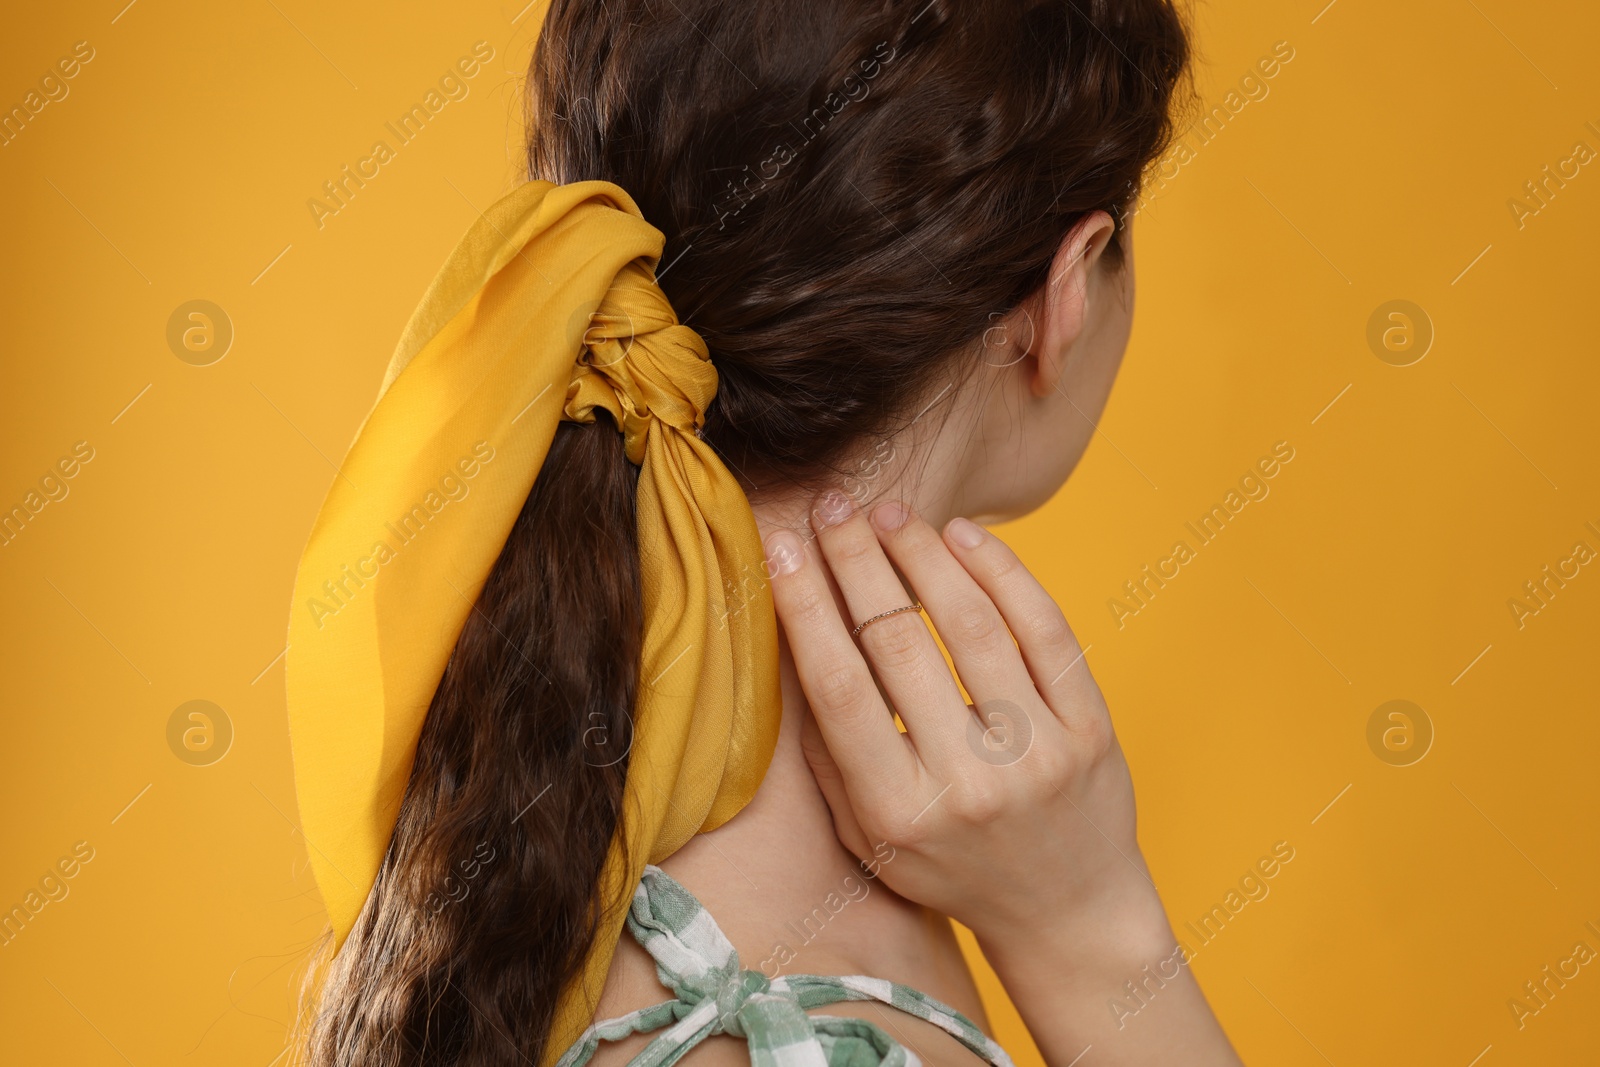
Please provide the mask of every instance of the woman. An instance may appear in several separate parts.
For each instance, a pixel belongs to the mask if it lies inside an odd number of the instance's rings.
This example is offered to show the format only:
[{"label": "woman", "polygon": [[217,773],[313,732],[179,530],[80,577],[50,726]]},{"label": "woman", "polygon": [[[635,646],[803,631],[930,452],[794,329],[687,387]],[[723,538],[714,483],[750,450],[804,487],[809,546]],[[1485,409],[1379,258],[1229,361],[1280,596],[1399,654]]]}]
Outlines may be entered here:
[{"label": "woman", "polygon": [[[322,991],[308,1049],[313,1064],[627,1062],[657,1034],[621,1035],[691,1014],[705,1024],[689,1041],[673,1026],[647,1062],[776,1060],[898,1063],[902,1048],[934,1065],[1003,1062],[945,915],[974,929],[1050,1063],[1238,1062],[1182,961],[1135,841],[1132,786],[1105,707],[1061,613],[1005,546],[974,523],[1021,515],[1051,497],[1084,451],[1128,338],[1134,290],[1127,212],[1170,131],[1169,106],[1188,59],[1185,31],[1169,0],[1027,0],[731,4],[720,0],[553,0],[529,71],[529,186],[488,212],[429,291],[308,548],[385,475],[380,441],[400,449],[481,351],[530,344],[524,320],[571,319],[546,393],[484,398],[506,433],[531,410],[552,429],[529,450],[488,444],[459,469],[479,501],[494,471],[529,468],[488,567],[462,569],[447,662],[413,671],[428,711],[418,737],[381,708],[384,756],[360,782],[404,774],[404,798],[375,806],[378,843],[361,860],[324,780],[344,765],[321,757],[367,741],[325,732],[306,664],[351,630],[344,610],[383,612],[440,569],[416,561],[476,517],[438,518],[393,553],[357,566],[390,600],[339,580],[305,636],[291,636],[291,705],[306,834],[342,943]],[[588,253],[641,219],[660,233],[600,269]],[[661,634],[709,607],[715,619],[675,651]],[[669,719],[691,736],[661,767],[659,739]],[[795,1020],[802,974],[826,1006]],[[594,275],[605,294],[586,301],[567,284]],[[702,951],[729,967],[696,986]],[[765,572],[738,553],[761,532]],[[679,1005],[628,1017],[665,999],[663,980],[679,988]],[[697,788],[709,734],[716,783]],[[390,625],[428,631],[434,620],[422,611]],[[710,560],[717,573],[704,595],[694,576]],[[928,623],[948,647],[961,684],[946,666]],[[392,681],[402,636],[381,657]]]}]

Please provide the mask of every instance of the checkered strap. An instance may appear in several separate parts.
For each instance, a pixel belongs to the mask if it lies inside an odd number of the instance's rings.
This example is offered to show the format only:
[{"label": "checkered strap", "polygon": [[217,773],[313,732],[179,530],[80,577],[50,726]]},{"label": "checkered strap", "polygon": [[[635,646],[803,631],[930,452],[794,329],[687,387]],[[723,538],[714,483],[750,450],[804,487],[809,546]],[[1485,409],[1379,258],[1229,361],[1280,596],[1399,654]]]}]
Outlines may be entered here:
[{"label": "checkered strap", "polygon": [[807,1014],[807,1009],[847,1001],[876,1000],[940,1027],[995,1067],[1013,1067],[1005,1051],[958,1011],[906,986],[868,977],[798,975],[769,979],[759,970],[742,969],[737,953],[703,905],[680,884],[654,865],[646,867],[625,923],[635,938],[655,959],[660,980],[676,994],[676,998],[590,1026],[560,1059],[555,1067],[583,1067],[601,1042],[666,1028],[631,1061],[629,1067],[670,1067],[707,1037],[720,1034],[746,1037],[753,1067],[921,1067],[920,1058],[865,1019]]}]

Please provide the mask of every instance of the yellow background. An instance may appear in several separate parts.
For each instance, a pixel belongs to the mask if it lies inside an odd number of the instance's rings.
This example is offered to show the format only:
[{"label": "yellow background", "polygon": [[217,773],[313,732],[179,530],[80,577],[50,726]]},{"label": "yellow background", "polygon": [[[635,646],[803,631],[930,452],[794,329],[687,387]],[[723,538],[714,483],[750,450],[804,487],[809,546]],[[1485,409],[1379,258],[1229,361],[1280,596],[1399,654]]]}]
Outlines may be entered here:
[{"label": "yellow background", "polygon": [[[1595,1062],[1600,966],[1588,965],[1520,1028],[1506,1003],[1600,924],[1595,713],[1600,567],[1586,566],[1520,628],[1506,602],[1600,526],[1593,298],[1600,178],[1591,162],[1520,226],[1506,203],[1583,141],[1600,151],[1599,18],[1587,4],[1248,0],[1198,10],[1200,99],[1213,106],[1281,40],[1295,56],[1160,188],[1137,222],[1140,311],[1126,367],[1095,441],[1072,483],[1043,511],[1004,530],[1062,601],[1087,644],[1136,775],[1145,849],[1177,927],[1202,916],[1281,840],[1295,856],[1193,961],[1216,1010],[1248,1063],[1542,1064]],[[95,455],[0,555],[6,690],[0,907],[10,910],[80,840],[95,854],[0,954],[0,1061],[89,1064],[268,1064],[281,1052],[296,960],[323,921],[296,831],[280,657],[295,561],[335,465],[373,397],[399,329],[456,237],[518,177],[516,84],[534,31],[519,2],[392,7],[272,0],[235,6],[114,1],[12,11],[0,43],[0,103],[9,110],[81,39],[96,54],[0,155],[6,238],[0,309],[0,507],[13,507],[81,440]],[[485,70],[320,230],[305,205],[481,39],[495,50]],[[1280,440],[1296,450],[1270,487],[1120,628],[1107,605]],[[168,316],[192,298],[219,304],[237,332],[226,358],[202,368],[178,360],[165,342]],[[1437,335],[1420,363],[1391,367],[1368,348],[1367,319],[1392,298],[1420,305]],[[1419,704],[1436,734],[1421,762],[1394,767],[1368,748],[1367,718],[1391,698]],[[167,747],[168,718],[193,698],[224,708],[235,736],[221,761],[193,767]],[[998,1037],[1031,1058],[1000,1008]]]}]

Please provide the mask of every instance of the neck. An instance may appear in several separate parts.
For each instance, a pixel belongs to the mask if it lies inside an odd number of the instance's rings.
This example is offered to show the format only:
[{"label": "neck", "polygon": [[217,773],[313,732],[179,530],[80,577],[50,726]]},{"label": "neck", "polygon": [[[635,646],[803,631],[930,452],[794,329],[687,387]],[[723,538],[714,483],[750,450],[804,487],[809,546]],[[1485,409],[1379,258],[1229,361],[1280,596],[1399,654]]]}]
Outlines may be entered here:
[{"label": "neck", "polygon": [[763,539],[779,527],[795,531],[808,545],[814,536],[809,519],[814,500],[829,487],[839,490],[864,511],[885,500],[900,500],[928,522],[940,527],[970,502],[963,487],[969,482],[967,457],[950,444],[946,434],[917,446],[912,427],[893,438],[888,438],[844,465],[844,473],[831,476],[821,490],[787,486],[751,491],[750,503]]},{"label": "neck", "polygon": [[[718,830],[696,836],[663,864],[675,878],[711,894],[737,945],[736,930],[762,948],[787,936],[775,922],[811,913],[816,902],[862,880],[860,862],[836,839],[831,812],[806,757],[806,747],[822,744],[780,624],[781,725],[773,757],[759,790],[743,811]],[[779,528],[794,531],[816,553],[810,513],[816,496],[829,486],[845,493],[864,511],[885,500],[901,500],[929,523],[940,526],[956,515],[979,511],[993,456],[983,446],[984,434],[974,433],[975,413],[957,399],[956,391],[934,388],[898,433],[860,447],[822,487],[775,486],[758,490],[744,482],[762,539]],[[872,915],[900,931],[899,938],[876,939],[877,951],[923,943],[928,935],[920,911],[872,880],[871,902],[852,906],[855,915]],[[851,945],[837,944],[827,951],[850,954]],[[842,620],[849,614],[835,589]]]},{"label": "neck", "polygon": [[[772,762],[757,796],[743,813],[716,834],[731,834],[743,829],[754,843],[773,831],[792,842],[810,841],[814,856],[828,858],[813,868],[820,881],[835,882],[854,867],[854,860],[835,839],[831,815],[805,757],[805,745],[822,743],[796,672],[789,644],[780,622],[781,728]],[[949,445],[952,435],[938,432],[951,418],[936,419],[933,411],[843,467],[854,473],[829,480],[865,511],[883,500],[902,500],[929,523],[940,526],[959,513],[964,501],[962,487],[969,463],[959,451]],[[752,494],[751,504],[763,540],[778,528],[797,532],[810,553],[817,552],[809,514],[820,490],[785,487]],[[794,879],[794,859],[758,846],[748,851],[752,865],[776,860],[783,866],[773,877]],[[850,617],[842,597],[834,590],[842,620]],[[735,840],[733,848],[742,853],[746,842]],[[826,890],[820,883],[806,890],[811,893]],[[733,862],[739,863],[736,853],[724,843]],[[762,876],[750,874],[755,883],[764,885]]]},{"label": "neck", "polygon": [[[716,830],[695,836],[661,865],[700,897],[741,955],[743,965],[769,974],[827,973],[900,976],[976,1019],[983,1012],[947,921],[896,895],[876,875],[885,857],[855,857],[837,840],[831,811],[806,757],[807,746],[821,744],[787,641],[780,628],[781,721],[778,739],[767,772],[753,799],[738,815]],[[882,499],[903,499],[931,522],[940,523],[958,513],[961,464],[926,453],[884,449],[871,482],[863,474],[860,487],[846,481],[843,486],[863,509]],[[768,495],[752,504],[763,536],[782,526],[809,540],[812,494],[791,491]],[[643,954],[627,948],[636,987],[614,1002],[618,1007],[635,1008],[653,995],[654,979]],[[861,860],[875,859],[869,874]]]},{"label": "neck", "polygon": [[[982,1025],[983,1010],[948,921],[897,895],[877,875],[884,863],[893,861],[893,850],[856,858],[837,840],[831,812],[806,758],[802,735],[816,730],[785,639],[780,639],[782,702],[780,733],[768,770],[752,801],[725,826],[697,835],[660,865],[701,899],[740,955],[742,966],[773,976],[803,974],[863,974],[903,981],[953,1006]],[[658,984],[648,957],[625,937],[619,947],[620,970],[614,966],[600,1014],[607,1017],[660,1000]]]}]

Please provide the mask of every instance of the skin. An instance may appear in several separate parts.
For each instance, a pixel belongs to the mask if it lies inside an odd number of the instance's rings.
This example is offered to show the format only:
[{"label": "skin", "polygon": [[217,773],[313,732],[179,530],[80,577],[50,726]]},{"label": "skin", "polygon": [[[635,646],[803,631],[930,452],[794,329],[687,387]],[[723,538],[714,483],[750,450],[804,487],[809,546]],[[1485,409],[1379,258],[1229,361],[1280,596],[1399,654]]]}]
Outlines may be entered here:
[{"label": "skin", "polygon": [[[991,328],[961,378],[930,381],[927,413],[888,444],[863,449],[862,478],[824,493],[778,492],[751,499],[766,545],[781,634],[782,724],[771,768],[751,804],[725,826],[692,840],[661,865],[706,904],[748,968],[787,974],[863,974],[908,984],[958,1009],[992,1034],[946,915],[972,928],[1051,1067],[1104,1064],[1238,1064],[1188,967],[1164,982],[1136,1018],[1116,1020],[1107,1003],[1172,955],[1175,940],[1137,844],[1131,779],[1102,696],[1058,607],[1003,543],[976,524],[1024,515],[1050,498],[1071,473],[1095,430],[1129,337],[1135,293],[1131,242],[1121,265],[1105,254],[1114,220],[1096,211],[1065,235],[1045,286]],[[846,1002],[815,1011],[870,1019],[934,1067],[982,1062],[943,1031],[880,1004]],[[605,1019],[667,998],[648,956],[625,934],[597,1010]],[[744,1041],[723,1036],[706,1041],[689,1055],[708,1067],[744,1067]],[[600,1047],[593,1063],[619,1067],[647,1043],[643,1035]],[[854,623],[918,598],[927,610],[883,619],[851,638]],[[956,678],[977,703],[1002,719],[976,717]],[[954,676],[934,642],[930,622],[952,655]]]}]

